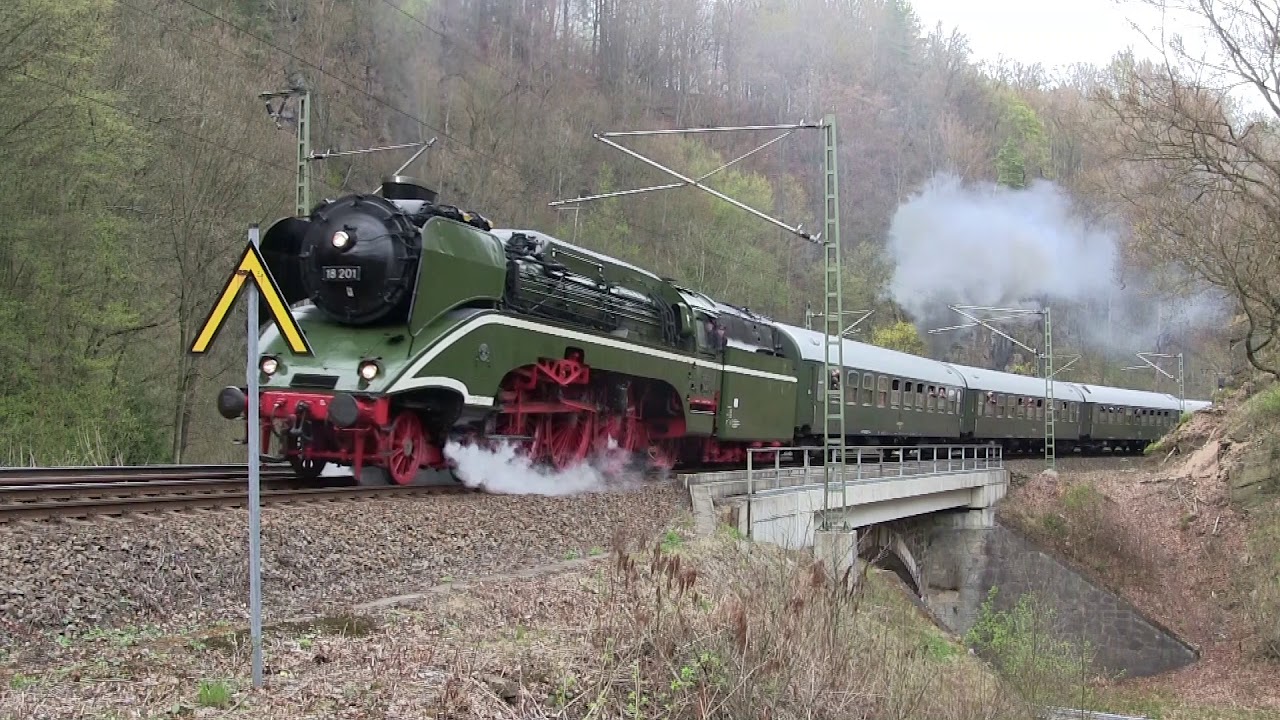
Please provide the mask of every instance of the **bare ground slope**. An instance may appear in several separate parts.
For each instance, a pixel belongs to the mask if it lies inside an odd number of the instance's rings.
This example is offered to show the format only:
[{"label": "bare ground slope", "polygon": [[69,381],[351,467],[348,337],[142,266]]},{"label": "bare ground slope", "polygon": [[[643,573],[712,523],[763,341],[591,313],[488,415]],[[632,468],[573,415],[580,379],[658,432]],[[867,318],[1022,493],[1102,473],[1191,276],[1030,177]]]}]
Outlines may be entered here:
[{"label": "bare ground slope", "polygon": [[1258,556],[1256,537],[1261,525],[1273,521],[1267,502],[1247,504],[1238,501],[1239,478],[1253,460],[1253,448],[1267,431],[1245,417],[1242,398],[1234,398],[1224,407],[1196,414],[1146,458],[1112,461],[1110,469],[1065,469],[1056,477],[1050,473],[1036,474],[1012,491],[999,511],[1002,519],[1058,551],[1077,566],[1197,646],[1203,658],[1190,667],[1164,675],[1119,683],[1118,695],[1171,697],[1180,702],[1227,708],[1253,708],[1280,711],[1280,666],[1267,651],[1267,635],[1259,627],[1258,583],[1275,565]]}]

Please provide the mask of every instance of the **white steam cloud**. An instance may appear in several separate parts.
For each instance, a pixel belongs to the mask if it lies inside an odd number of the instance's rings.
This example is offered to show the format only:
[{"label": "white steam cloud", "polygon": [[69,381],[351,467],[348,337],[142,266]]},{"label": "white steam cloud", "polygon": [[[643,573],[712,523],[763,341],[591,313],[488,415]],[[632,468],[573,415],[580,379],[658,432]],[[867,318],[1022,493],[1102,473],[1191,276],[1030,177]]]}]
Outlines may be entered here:
[{"label": "white steam cloud", "polygon": [[490,493],[558,496],[635,489],[642,479],[637,475],[621,471],[619,459],[615,453],[602,453],[585,462],[560,470],[536,465],[513,444],[501,443],[491,448],[473,444],[464,445],[450,440],[444,449],[444,455],[454,463],[454,474],[464,485]]},{"label": "white steam cloud", "polygon": [[919,320],[934,315],[947,303],[1007,307],[1040,296],[1075,301],[1103,295],[1114,285],[1116,254],[1114,234],[1088,226],[1072,212],[1070,199],[1051,183],[1039,181],[1023,191],[999,187],[965,187],[957,176],[941,175],[932,179],[921,192],[899,208],[889,229],[889,250],[897,266],[889,289],[895,301]]},{"label": "white steam cloud", "polygon": [[[1174,337],[1191,327],[1214,324],[1226,308],[1221,299],[1202,291],[1183,292],[1177,300],[1155,291],[1154,279],[1121,266],[1117,231],[1088,221],[1075,211],[1069,195],[1050,181],[1037,181],[1024,190],[991,185],[966,185],[956,176],[940,173],[897,209],[889,228],[887,250],[896,267],[888,289],[892,299],[911,315],[921,330],[965,323],[964,319],[947,309],[947,304],[1029,308],[1045,302],[1067,305],[1054,321],[1075,327],[1081,340],[1092,348],[1104,348],[1115,357],[1179,344]],[[939,353],[954,336],[929,335]]]}]

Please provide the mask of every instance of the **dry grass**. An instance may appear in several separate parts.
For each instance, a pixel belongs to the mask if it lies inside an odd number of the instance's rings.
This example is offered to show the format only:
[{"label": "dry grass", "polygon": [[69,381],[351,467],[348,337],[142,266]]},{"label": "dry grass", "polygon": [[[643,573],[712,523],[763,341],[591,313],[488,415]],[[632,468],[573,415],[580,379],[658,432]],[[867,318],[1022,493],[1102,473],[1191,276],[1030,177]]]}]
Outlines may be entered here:
[{"label": "dry grass", "polygon": [[1089,569],[1091,574],[1113,589],[1128,587],[1152,587],[1159,579],[1158,569],[1170,559],[1153,536],[1131,522],[1131,511],[1107,495],[1091,480],[1066,477],[1059,480],[1043,474],[1034,478],[1003,504],[999,511],[1001,520],[1075,564]]},{"label": "dry grass", "polygon": [[934,718],[941,720],[1032,717],[1010,691],[975,658],[928,623],[892,581],[875,572],[846,589],[809,558],[720,536],[690,541],[673,532],[634,548],[620,537],[611,556],[582,559],[537,576],[500,576],[462,585],[441,586],[414,606],[369,610],[359,618],[268,627],[266,653],[268,687],[262,693],[249,691],[247,649],[242,637],[201,632],[158,638],[140,635],[89,640],[44,665],[0,663],[0,717],[199,717],[215,710],[218,717],[473,718]]},{"label": "dry grass", "polygon": [[1024,717],[1023,709],[967,654],[935,632],[897,590],[878,578],[831,578],[821,564],[809,558],[720,538],[683,549],[660,543],[630,551],[619,543],[606,596],[587,635],[597,657],[563,697],[562,717],[777,718],[969,718]]}]

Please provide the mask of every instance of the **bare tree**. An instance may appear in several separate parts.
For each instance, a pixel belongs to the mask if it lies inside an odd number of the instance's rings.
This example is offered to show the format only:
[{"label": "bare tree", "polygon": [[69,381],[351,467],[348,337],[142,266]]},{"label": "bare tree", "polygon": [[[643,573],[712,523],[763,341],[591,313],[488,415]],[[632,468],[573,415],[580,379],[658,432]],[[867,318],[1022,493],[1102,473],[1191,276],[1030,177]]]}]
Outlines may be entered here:
[{"label": "bare tree", "polygon": [[[1257,0],[1168,2],[1147,0],[1150,5],[1191,15],[1203,23],[1222,61],[1194,57],[1179,37],[1168,40],[1163,63],[1120,62],[1114,70],[1114,85],[1094,94],[1115,121],[1117,148],[1128,190],[1124,194],[1139,218],[1139,248],[1156,256],[1185,265],[1206,282],[1230,292],[1246,318],[1244,350],[1252,366],[1280,378],[1280,367],[1271,359],[1280,329],[1280,263],[1275,256],[1280,237],[1280,165],[1275,128],[1280,121],[1280,46],[1276,42],[1280,8]],[[1233,93],[1241,89],[1262,103],[1263,111],[1251,117],[1242,112]]]}]

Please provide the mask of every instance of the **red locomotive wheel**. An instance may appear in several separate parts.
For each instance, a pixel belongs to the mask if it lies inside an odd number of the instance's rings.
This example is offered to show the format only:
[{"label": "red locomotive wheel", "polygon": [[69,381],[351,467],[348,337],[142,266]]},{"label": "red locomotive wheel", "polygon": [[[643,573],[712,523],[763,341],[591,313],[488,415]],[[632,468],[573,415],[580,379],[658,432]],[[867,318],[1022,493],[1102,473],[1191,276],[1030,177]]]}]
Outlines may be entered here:
[{"label": "red locomotive wheel", "polygon": [[394,483],[400,485],[409,485],[414,481],[426,455],[427,441],[420,421],[414,412],[407,410],[399,414],[392,425],[390,441],[390,452],[387,458],[387,472]]}]

